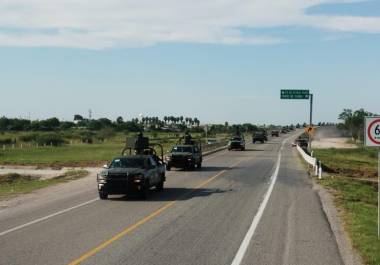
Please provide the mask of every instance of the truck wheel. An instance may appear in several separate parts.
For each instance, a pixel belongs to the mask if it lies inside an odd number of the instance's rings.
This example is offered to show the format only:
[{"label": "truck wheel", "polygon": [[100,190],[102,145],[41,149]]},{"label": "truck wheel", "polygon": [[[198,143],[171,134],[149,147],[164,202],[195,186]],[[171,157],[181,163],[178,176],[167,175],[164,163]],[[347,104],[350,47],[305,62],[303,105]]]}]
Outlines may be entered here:
[{"label": "truck wheel", "polygon": [[160,183],[156,185],[156,190],[159,191],[163,191],[164,187],[164,182],[162,179]]},{"label": "truck wheel", "polygon": [[200,169],[201,169],[202,165],[201,161],[200,163],[197,164],[197,168]]},{"label": "truck wheel", "polygon": [[106,192],[100,191],[99,192],[99,198],[102,200],[107,200],[108,198],[108,194]]},{"label": "truck wheel", "polygon": [[255,142],[257,141],[253,140],[253,144],[257,143]]},{"label": "truck wheel", "polygon": [[149,187],[149,183],[145,183],[141,188],[140,186],[139,194],[141,199],[146,200],[147,198],[147,194]]},{"label": "truck wheel", "polygon": [[171,171],[171,166],[167,165],[166,164],[166,169],[167,171]]}]

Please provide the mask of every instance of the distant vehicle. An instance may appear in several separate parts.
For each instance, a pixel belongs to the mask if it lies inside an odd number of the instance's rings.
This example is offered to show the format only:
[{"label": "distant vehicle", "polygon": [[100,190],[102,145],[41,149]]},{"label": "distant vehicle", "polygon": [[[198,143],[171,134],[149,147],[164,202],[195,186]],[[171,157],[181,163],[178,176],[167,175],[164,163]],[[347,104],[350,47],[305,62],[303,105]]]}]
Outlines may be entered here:
[{"label": "distant vehicle", "polygon": [[308,139],[304,138],[300,138],[296,140],[295,143],[297,145],[298,145],[305,150],[308,148]]},{"label": "distant vehicle", "polygon": [[208,139],[207,142],[208,145],[213,144],[214,144],[218,143],[217,139]]},{"label": "distant vehicle", "polygon": [[267,136],[266,131],[256,131],[253,135],[252,142],[254,143],[259,142],[263,143],[268,140]]},{"label": "distant vehicle", "polygon": [[281,133],[286,134],[290,131],[286,128],[284,126],[281,130]]},{"label": "distant vehicle", "polygon": [[180,138],[178,142],[172,149],[169,154],[165,157],[166,161],[166,168],[169,172],[172,167],[179,168],[194,170],[195,167],[200,168],[202,167],[203,158],[202,153],[202,148],[201,141],[193,139],[189,132],[186,132],[184,136]]},{"label": "distant vehicle", "polygon": [[245,142],[244,137],[240,136],[235,136],[231,138],[228,143],[228,150],[239,150],[244,151],[245,149]]},{"label": "distant vehicle", "polygon": [[166,168],[169,172],[173,168],[181,168],[193,170],[196,168],[194,167],[201,168],[202,166],[202,160],[203,160],[201,148],[197,145],[175,145],[172,149],[170,153],[166,157],[166,164],[167,164]]},{"label": "distant vehicle", "polygon": [[279,137],[280,133],[278,130],[272,130],[271,132],[271,136],[274,137]]},{"label": "distant vehicle", "polygon": [[[152,187],[156,187],[157,190],[162,191],[166,180],[165,173],[165,164],[163,161],[163,150],[161,145],[155,144],[161,148],[161,158],[156,155],[156,152],[152,145],[149,144],[149,138],[142,137],[142,133],[137,139],[131,138],[127,139],[127,143],[126,147],[123,151],[121,156],[114,158],[110,164],[104,166],[104,170],[99,174],[97,176],[98,190],[100,199],[107,199],[109,194],[127,194],[130,192],[138,192],[143,199],[146,198],[148,190]],[[129,149],[129,155],[124,155],[125,151]],[[132,154],[132,149],[135,149],[135,154]]]}]

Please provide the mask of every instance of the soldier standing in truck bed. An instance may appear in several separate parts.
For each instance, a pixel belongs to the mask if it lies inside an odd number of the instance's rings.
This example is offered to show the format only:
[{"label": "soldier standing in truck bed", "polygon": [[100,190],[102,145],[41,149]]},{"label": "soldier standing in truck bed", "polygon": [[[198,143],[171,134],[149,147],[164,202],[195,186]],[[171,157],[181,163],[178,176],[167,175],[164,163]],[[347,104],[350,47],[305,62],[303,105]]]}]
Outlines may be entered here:
[{"label": "soldier standing in truck bed", "polygon": [[184,139],[185,141],[185,145],[192,145],[192,137],[189,132],[186,132]]}]

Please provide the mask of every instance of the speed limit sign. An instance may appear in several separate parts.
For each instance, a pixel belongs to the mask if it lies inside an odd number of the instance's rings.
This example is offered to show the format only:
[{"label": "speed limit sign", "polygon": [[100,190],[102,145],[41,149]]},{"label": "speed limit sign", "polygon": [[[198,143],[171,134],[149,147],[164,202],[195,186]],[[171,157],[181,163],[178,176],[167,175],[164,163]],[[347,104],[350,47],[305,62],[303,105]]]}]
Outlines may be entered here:
[{"label": "speed limit sign", "polygon": [[368,117],[366,118],[365,135],[365,145],[368,146],[377,147],[375,146],[380,147],[380,117]]},{"label": "speed limit sign", "polygon": [[[366,117],[365,122],[365,145],[371,147],[376,147],[380,147],[380,117]],[[378,185],[378,236],[380,239],[380,185]],[[380,148],[379,148],[378,159],[378,183],[380,183]]]}]

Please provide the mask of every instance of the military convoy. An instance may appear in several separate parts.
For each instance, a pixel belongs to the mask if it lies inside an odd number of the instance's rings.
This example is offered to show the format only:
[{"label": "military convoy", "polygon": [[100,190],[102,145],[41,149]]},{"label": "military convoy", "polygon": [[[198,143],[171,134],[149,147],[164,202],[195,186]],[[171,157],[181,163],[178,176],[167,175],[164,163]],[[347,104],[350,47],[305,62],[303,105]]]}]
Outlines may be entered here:
[{"label": "military convoy", "polygon": [[[163,191],[166,178],[166,170],[169,171],[173,168],[180,168],[192,170],[196,168],[201,169],[203,160],[202,149],[202,145],[200,140],[193,139],[188,132],[184,135],[164,158],[162,145],[150,142],[149,138],[145,137],[140,133],[137,138],[127,138],[125,147],[122,151],[121,155],[113,159],[109,165],[105,165],[103,169],[97,176],[97,182],[99,195],[100,199],[107,199],[110,194],[128,194],[132,192],[137,192],[142,198],[146,198],[148,190],[154,187],[159,191]],[[245,143],[244,136],[238,133],[231,138],[228,144],[228,150],[245,150]],[[269,139],[266,130],[261,130],[254,133],[252,139],[253,143],[259,142],[263,143]],[[275,136],[279,134],[276,130]]]}]

